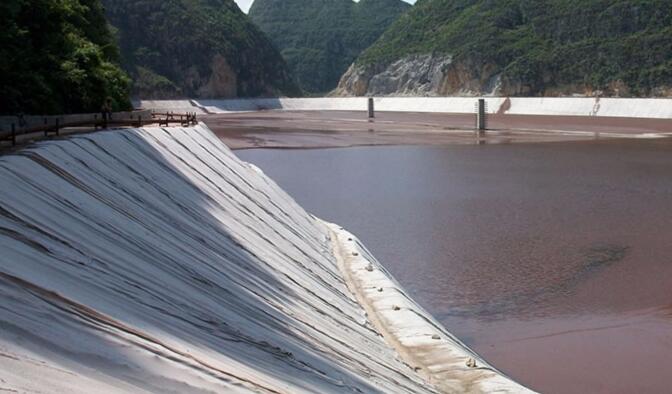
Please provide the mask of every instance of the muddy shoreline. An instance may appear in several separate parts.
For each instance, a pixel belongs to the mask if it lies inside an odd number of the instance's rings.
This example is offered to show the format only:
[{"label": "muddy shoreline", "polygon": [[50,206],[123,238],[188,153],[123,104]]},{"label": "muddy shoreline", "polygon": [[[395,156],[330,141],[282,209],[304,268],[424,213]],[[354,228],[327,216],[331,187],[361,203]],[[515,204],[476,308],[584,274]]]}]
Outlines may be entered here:
[{"label": "muddy shoreline", "polygon": [[488,131],[480,136],[474,132],[475,116],[471,114],[461,114],[378,112],[375,119],[369,120],[365,112],[345,111],[262,111],[207,115],[198,117],[232,149],[269,148],[289,148],[294,149],[389,145],[497,144],[569,141],[585,141],[616,138],[663,138],[672,136],[672,119],[654,119],[599,117],[518,115],[490,115],[488,119]]}]

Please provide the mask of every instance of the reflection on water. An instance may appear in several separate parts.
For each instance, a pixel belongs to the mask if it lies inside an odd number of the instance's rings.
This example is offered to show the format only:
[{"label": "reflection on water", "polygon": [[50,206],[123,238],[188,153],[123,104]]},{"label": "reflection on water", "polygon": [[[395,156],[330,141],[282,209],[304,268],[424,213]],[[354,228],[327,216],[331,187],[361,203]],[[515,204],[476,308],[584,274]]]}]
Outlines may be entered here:
[{"label": "reflection on water", "polygon": [[[545,392],[623,392],[662,387],[667,382],[647,376],[646,384],[631,375],[641,348],[649,358],[672,361],[672,326],[669,318],[645,319],[648,330],[657,334],[636,336],[647,344],[632,345],[633,329],[645,324],[626,316],[633,311],[664,307],[672,304],[672,241],[672,143],[666,140],[651,141],[605,141],[524,145],[461,145],[438,147],[368,147],[322,150],[254,150],[237,152],[243,159],[256,163],[313,214],[340,224],[357,234],[414,297],[455,333],[512,376]],[[586,342],[573,328],[578,325],[588,330],[614,325],[610,332]],[[622,352],[605,359],[602,338],[609,338],[612,352],[623,347]],[[520,341],[566,331],[573,334],[552,335],[553,339]],[[605,375],[607,370],[624,378]],[[603,368],[590,368],[598,362]]]}]

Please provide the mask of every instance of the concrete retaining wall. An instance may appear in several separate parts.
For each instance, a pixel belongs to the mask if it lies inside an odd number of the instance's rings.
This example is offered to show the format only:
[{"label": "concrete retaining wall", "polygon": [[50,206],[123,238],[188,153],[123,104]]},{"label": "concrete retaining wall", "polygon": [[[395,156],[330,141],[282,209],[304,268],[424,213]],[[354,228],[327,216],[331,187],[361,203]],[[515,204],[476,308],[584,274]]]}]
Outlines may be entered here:
[{"label": "concrete retaining wall", "polygon": [[672,118],[672,99],[641,99],[597,98],[510,98],[510,108],[505,113],[510,114],[533,115],[555,115],[588,116],[623,117],[644,118]]},{"label": "concrete retaining wall", "polygon": [[177,113],[181,113],[194,112],[198,114],[205,114],[206,112],[193,100],[134,100],[133,104],[135,108],[146,109],[152,110],[156,112],[164,112],[171,111]]},{"label": "concrete retaining wall", "polygon": [[246,111],[269,110],[330,110],[355,111],[367,108],[367,98],[363,97],[355,98],[297,98],[295,99],[287,98],[247,99],[223,100],[193,100],[210,112],[219,113],[223,112]]},{"label": "concrete retaining wall", "polygon": [[[488,113],[527,115],[594,116],[672,119],[672,99],[591,98],[521,98],[486,97]],[[150,109],[171,110],[178,112],[221,113],[266,110],[293,110],[310,111],[314,110],[367,111],[367,97],[351,97],[347,98],[277,98],[255,99],[153,101],[143,101],[138,103],[141,107]],[[457,113],[475,113],[476,97],[382,97],[374,99],[376,111]]]}]

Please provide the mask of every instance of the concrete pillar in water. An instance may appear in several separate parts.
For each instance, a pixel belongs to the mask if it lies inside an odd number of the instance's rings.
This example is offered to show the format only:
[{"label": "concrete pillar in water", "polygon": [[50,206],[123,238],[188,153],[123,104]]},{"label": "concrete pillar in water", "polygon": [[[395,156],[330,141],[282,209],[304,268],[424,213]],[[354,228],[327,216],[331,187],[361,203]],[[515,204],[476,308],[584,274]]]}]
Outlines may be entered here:
[{"label": "concrete pillar in water", "polygon": [[375,118],[374,105],[374,100],[371,96],[369,99],[368,97],[368,118],[372,119]]},{"label": "concrete pillar in water", "polygon": [[479,133],[480,133],[486,130],[486,104],[485,99],[480,98],[482,99],[478,99],[477,110],[476,126]]}]

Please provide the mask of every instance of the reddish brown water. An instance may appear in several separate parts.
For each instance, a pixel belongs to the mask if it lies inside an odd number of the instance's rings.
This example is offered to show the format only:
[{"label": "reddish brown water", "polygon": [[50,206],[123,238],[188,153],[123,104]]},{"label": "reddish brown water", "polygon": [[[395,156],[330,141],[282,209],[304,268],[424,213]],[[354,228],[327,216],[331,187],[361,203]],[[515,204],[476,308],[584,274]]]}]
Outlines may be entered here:
[{"label": "reddish brown water", "polygon": [[583,140],[630,137],[646,135],[672,135],[672,119],[650,119],[611,117],[532,115],[488,115],[488,132],[478,137],[474,134],[475,114],[390,112],[378,112],[374,120],[368,120],[366,111],[262,111],[198,116],[231,148],[318,148],[375,145],[414,145],[473,144],[479,139],[485,143],[505,143]]},{"label": "reddish brown water", "polygon": [[239,156],[260,166],[313,214],[341,224],[356,233],[414,297],[451,330],[500,369],[530,387],[549,393],[624,392],[668,392],[672,358],[672,144],[669,140],[648,141],[606,141],[516,145],[363,147],[342,149],[238,151]]}]

